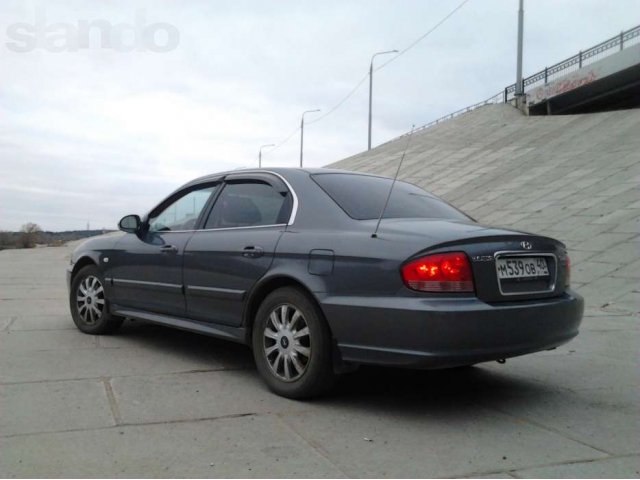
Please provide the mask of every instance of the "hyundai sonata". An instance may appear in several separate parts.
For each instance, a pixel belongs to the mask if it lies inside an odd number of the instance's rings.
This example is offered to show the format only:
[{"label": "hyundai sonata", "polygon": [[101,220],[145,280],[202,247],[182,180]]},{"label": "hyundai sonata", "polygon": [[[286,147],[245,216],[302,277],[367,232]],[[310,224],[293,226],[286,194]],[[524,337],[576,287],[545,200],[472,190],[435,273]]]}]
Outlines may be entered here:
[{"label": "hyundai sonata", "polygon": [[239,342],[251,346],[259,373],[274,392],[291,398],[311,397],[329,389],[336,375],[362,363],[417,368],[443,368],[470,365],[553,348],[577,336],[584,300],[570,288],[570,264],[564,244],[544,236],[481,225],[446,202],[409,183],[371,175],[337,170],[284,169],[232,171],[198,178],[177,189],[144,216],[128,215],[119,222],[120,234],[89,239],[74,250],[68,272],[71,314],[78,328],[88,334],[103,334],[115,331],[126,318],[137,319]]}]

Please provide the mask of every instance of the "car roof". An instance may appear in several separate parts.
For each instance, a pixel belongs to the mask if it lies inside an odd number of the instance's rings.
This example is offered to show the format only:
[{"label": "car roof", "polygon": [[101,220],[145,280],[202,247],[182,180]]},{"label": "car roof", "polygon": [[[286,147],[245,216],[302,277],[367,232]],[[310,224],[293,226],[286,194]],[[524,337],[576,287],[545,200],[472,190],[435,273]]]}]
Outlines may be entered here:
[{"label": "car roof", "polygon": [[318,174],[348,174],[386,178],[381,176],[364,172],[358,172],[338,169],[320,168],[303,168],[281,167],[274,168],[243,168],[205,175],[197,178],[187,183],[185,186],[208,182],[216,180],[222,177],[234,174],[255,173],[274,173],[280,175],[286,179],[292,174],[296,172],[304,172],[311,175]]}]

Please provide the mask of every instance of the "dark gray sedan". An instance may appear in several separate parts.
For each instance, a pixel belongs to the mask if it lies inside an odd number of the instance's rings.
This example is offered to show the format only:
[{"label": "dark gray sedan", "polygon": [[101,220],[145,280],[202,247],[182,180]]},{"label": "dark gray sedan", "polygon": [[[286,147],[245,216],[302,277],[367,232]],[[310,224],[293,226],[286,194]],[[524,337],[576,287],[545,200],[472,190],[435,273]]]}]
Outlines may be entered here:
[{"label": "dark gray sedan", "polygon": [[258,370],[272,391],[294,399],[316,395],[329,389],[336,375],[362,363],[418,368],[442,368],[469,365],[554,348],[577,335],[583,312],[583,299],[569,288],[570,266],[565,246],[553,238],[483,226],[442,200],[409,183],[397,181],[389,198],[392,179],[344,171],[317,169],[276,169],[234,171],[199,178],[178,189],[142,218],[131,214],[119,221],[122,234],[87,240],[74,251],[68,271],[71,313],[79,330],[93,335],[113,332],[128,317],[227,339],[252,346]]}]

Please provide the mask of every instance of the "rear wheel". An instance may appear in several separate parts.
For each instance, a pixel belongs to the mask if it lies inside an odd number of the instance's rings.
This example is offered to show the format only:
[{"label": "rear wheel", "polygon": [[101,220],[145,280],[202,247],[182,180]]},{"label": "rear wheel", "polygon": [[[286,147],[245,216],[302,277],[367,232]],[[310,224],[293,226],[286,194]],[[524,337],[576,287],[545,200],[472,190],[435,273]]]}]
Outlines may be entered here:
[{"label": "rear wheel", "polygon": [[123,318],[111,315],[108,310],[108,301],[104,287],[104,279],[95,265],[89,265],[80,269],[73,279],[70,290],[70,306],[72,317],[78,329],[85,333],[92,334],[105,334],[113,332],[118,329],[123,322]]},{"label": "rear wheel", "polygon": [[306,398],[318,395],[326,391],[332,386],[334,378],[331,351],[331,335],[322,314],[312,300],[300,290],[289,287],[285,287],[274,291],[265,299],[258,310],[254,324],[252,339],[254,357],[259,372],[271,390],[280,395],[291,398]]}]

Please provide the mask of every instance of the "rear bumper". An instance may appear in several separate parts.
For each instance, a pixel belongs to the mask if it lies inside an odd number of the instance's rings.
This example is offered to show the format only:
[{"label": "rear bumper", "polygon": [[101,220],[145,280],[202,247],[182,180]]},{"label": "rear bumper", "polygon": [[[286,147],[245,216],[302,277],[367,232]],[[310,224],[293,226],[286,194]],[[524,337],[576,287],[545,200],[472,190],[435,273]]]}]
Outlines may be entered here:
[{"label": "rear bumper", "polygon": [[319,299],[344,361],[366,364],[377,364],[418,368],[444,368],[512,357],[552,348],[567,342],[577,335],[583,312],[583,298],[575,292],[569,291],[560,297],[524,302],[508,302],[489,304],[473,298],[335,297],[326,296]]}]

